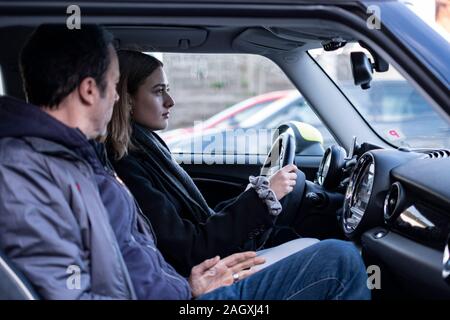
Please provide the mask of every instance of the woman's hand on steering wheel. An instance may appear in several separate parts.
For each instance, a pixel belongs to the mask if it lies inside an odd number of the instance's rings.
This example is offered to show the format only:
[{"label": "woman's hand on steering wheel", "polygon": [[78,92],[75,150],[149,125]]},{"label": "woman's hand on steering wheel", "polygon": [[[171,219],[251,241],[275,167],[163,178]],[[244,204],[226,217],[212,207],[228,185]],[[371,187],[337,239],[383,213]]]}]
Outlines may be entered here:
[{"label": "woman's hand on steering wheel", "polygon": [[289,164],[274,173],[269,179],[270,187],[274,192],[278,200],[280,200],[289,193],[293,191],[293,187],[294,187],[296,183],[297,175],[298,168],[293,164]]}]

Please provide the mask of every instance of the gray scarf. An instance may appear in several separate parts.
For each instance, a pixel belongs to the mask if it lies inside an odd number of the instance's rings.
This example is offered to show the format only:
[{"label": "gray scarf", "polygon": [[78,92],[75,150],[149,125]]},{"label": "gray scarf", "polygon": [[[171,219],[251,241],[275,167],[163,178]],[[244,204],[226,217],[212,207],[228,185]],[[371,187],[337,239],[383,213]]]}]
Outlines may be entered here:
[{"label": "gray scarf", "polygon": [[186,172],[172,157],[169,149],[162,139],[157,134],[141,125],[133,123],[133,143],[145,156],[147,161],[151,166],[152,174],[160,179],[168,182],[167,186],[174,195],[189,208],[191,212],[195,214],[199,220],[203,222],[215,212],[210,208],[190,176]]}]

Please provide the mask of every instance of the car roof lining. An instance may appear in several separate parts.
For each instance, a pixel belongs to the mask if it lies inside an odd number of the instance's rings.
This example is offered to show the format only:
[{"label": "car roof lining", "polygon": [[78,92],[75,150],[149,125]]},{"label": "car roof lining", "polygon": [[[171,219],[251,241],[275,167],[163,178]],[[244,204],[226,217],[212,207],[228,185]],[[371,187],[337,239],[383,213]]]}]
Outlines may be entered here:
[{"label": "car roof lining", "polygon": [[313,48],[321,47],[321,43],[337,39],[352,41],[351,36],[334,28],[328,27],[317,27],[317,21],[304,21],[304,27],[297,25],[293,27],[283,26],[236,26],[209,26],[201,27],[179,26],[109,26],[108,28],[114,35],[117,40],[119,48],[134,48],[143,51],[173,52],[186,53],[248,53],[264,55],[283,53],[300,49],[304,51]]},{"label": "car roof lining", "polygon": [[[305,51],[313,47],[320,47],[322,42],[340,38],[351,41],[351,36],[333,27],[328,27],[318,23],[315,19],[307,20],[300,19],[295,25],[288,26],[284,25],[263,26],[265,25],[219,26],[205,25],[201,26],[183,25],[106,25],[107,29],[111,31],[117,40],[119,48],[134,48],[144,51],[176,52],[185,53],[250,53],[266,55],[268,51],[272,54],[278,52],[284,52],[302,47]],[[5,43],[10,43],[11,39],[15,39],[13,46],[9,48],[15,56],[33,28],[32,26],[13,26],[0,29],[0,42]],[[0,51],[0,60],[3,55]]]}]

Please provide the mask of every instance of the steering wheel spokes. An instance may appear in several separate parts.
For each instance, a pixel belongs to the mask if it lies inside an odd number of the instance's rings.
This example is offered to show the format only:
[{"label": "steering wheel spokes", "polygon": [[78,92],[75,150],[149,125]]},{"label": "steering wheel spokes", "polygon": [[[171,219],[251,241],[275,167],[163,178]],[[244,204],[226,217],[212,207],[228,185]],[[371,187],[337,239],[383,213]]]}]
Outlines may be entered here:
[{"label": "steering wheel spokes", "polygon": [[290,164],[294,164],[295,154],[295,136],[288,131],[284,131],[276,137],[272,146],[261,169],[260,175],[266,176],[270,176],[277,171],[283,167]]}]

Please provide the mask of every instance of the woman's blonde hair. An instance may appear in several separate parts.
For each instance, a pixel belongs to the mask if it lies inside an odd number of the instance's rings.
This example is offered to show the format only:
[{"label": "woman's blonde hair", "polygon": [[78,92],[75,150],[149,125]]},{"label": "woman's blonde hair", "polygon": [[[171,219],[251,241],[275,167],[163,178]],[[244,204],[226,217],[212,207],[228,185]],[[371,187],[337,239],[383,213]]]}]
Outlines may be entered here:
[{"label": "woman's blonde hair", "polygon": [[108,125],[108,133],[106,141],[114,159],[118,160],[125,156],[129,150],[134,148],[131,142],[132,127],[131,124],[131,114],[132,110],[131,99],[137,92],[139,88],[148,76],[149,76],[159,67],[163,66],[162,62],[152,56],[137,51],[127,50],[121,50],[117,51],[120,69],[120,77],[117,90],[120,97],[114,106],[112,117]]}]

